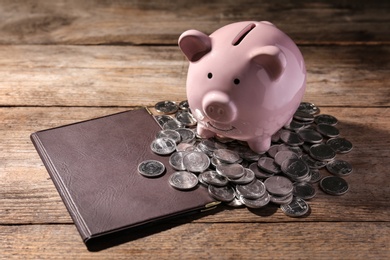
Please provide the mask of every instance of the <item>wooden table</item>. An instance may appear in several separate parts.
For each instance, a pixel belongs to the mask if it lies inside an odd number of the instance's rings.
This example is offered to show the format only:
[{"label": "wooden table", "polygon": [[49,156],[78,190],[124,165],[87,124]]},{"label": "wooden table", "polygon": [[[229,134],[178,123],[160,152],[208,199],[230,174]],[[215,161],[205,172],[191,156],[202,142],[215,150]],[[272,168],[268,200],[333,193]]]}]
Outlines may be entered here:
[{"label": "wooden table", "polygon": [[[12,1],[0,0],[0,7],[0,234],[0,258],[137,258],[214,259],[297,258],[390,259],[390,179],[389,175],[390,155],[390,64],[389,1],[239,1],[152,1]],[[157,101],[166,100],[180,101],[186,99],[185,84],[188,63],[177,47],[177,39],[181,32],[193,28],[209,33],[226,24],[241,20],[269,20],[291,36],[299,46],[305,58],[308,73],[307,90],[304,99],[319,106],[322,112],[336,116],[340,122],[337,127],[354,145],[353,152],[339,157],[353,164],[353,173],[345,179],[350,183],[350,191],[342,196],[327,195],[318,189],[317,197],[310,201],[311,214],[304,218],[289,218],[273,205],[258,211],[225,208],[200,218],[178,220],[169,228],[162,224],[162,231],[98,252],[89,252],[84,245],[44,166],[29,139],[32,132],[143,106],[153,106]]]}]

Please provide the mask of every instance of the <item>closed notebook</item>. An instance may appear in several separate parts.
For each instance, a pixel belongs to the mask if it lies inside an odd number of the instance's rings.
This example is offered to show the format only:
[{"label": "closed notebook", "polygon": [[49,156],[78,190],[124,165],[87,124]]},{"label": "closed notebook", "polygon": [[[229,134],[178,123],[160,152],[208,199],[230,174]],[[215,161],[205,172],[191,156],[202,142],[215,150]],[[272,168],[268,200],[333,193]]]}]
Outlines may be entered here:
[{"label": "closed notebook", "polygon": [[[150,145],[160,128],[152,115],[145,108],[123,112],[73,124],[36,132],[31,135],[31,139],[69,212],[82,238],[85,243],[97,238],[117,232],[143,226],[147,224],[194,212],[198,212],[214,204],[215,200],[209,196],[206,188],[200,185],[189,191],[181,191],[169,186],[168,178],[174,171],[169,165],[169,156],[160,156],[151,152]],[[163,176],[155,178],[147,178],[138,173],[137,168],[141,161],[152,159],[161,161],[166,167],[166,171]]]}]

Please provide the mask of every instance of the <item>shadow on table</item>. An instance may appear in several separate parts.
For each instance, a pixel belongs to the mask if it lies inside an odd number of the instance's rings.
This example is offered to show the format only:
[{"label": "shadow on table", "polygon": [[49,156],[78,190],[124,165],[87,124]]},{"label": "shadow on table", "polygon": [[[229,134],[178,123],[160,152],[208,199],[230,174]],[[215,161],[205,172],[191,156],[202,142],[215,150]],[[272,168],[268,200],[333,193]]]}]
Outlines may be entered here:
[{"label": "shadow on table", "polygon": [[[390,162],[390,152],[389,148],[390,142],[390,132],[385,128],[388,117],[384,113],[380,113],[383,115],[369,118],[368,122],[357,123],[353,122],[340,122],[336,125],[340,132],[340,136],[345,138],[352,142],[353,146],[352,151],[346,154],[337,154],[336,159],[348,161],[352,166],[353,170],[352,173],[344,178],[349,184],[349,190],[346,194],[339,197],[334,197],[329,195],[333,203],[338,204],[349,210],[345,219],[351,220],[361,218],[363,213],[373,216],[378,220],[389,220],[390,213],[389,209],[390,193],[390,182],[388,176],[388,165]],[[325,169],[324,172],[328,175],[332,175]],[[364,109],[360,110],[355,110],[364,112]],[[359,118],[359,113],[355,118]]]},{"label": "shadow on table", "polygon": [[170,220],[164,220],[160,222],[156,222],[136,227],[126,230],[115,232],[114,233],[91,239],[85,243],[89,251],[94,252],[100,251],[112,247],[117,246],[121,244],[146,237],[150,235],[156,234],[187,223],[194,221],[212,214],[215,214],[224,210],[223,207],[218,207],[205,212],[188,214],[180,216],[175,217]]}]

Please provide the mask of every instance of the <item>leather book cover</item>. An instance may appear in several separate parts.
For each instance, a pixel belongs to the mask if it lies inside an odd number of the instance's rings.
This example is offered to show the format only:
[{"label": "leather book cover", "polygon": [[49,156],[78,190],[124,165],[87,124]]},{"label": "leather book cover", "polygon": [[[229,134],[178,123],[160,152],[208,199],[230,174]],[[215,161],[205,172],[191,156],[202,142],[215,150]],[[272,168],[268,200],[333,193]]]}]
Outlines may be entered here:
[{"label": "leather book cover", "polygon": [[[86,244],[95,238],[100,238],[113,233],[138,227],[151,223],[188,213],[201,211],[216,201],[210,197],[206,188],[199,184],[196,189],[188,191],[180,191],[170,186],[168,178],[174,171],[169,164],[169,156],[162,156],[155,154],[151,151],[150,146],[160,128],[152,115],[144,108],[119,113],[42,131],[31,134],[31,139],[72,218],[83,240]],[[161,161],[166,166],[166,171],[163,176],[155,178],[147,178],[138,173],[137,167],[143,160],[153,159]]]}]

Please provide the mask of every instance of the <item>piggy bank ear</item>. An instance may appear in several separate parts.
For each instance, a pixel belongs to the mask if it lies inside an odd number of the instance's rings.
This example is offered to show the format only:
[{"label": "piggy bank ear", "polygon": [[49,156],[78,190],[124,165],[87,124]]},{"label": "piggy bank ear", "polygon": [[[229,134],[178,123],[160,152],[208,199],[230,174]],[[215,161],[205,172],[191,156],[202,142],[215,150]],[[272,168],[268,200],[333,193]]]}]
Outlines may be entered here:
[{"label": "piggy bank ear", "polygon": [[181,34],[178,41],[179,46],[182,51],[185,55],[189,61],[194,62],[199,60],[206,54],[211,51],[211,38],[207,35],[199,31],[195,30],[188,30]]},{"label": "piggy bank ear", "polygon": [[252,52],[251,59],[252,61],[260,66],[265,69],[271,80],[276,80],[280,77],[284,70],[286,65],[286,58],[284,53],[279,48],[275,46],[270,45],[268,46],[260,47]]}]

